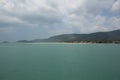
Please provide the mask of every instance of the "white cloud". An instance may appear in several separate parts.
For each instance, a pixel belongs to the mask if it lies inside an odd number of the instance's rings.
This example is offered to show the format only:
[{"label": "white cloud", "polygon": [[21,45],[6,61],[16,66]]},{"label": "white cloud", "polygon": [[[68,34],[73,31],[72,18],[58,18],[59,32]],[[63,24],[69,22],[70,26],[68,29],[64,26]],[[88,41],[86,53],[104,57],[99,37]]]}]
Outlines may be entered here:
[{"label": "white cloud", "polygon": [[[6,29],[2,27],[7,27],[6,28],[11,26],[15,28],[14,29],[13,31],[16,35],[17,36],[19,30],[18,26],[22,31],[23,29],[23,33],[27,32],[34,36],[34,34],[31,34],[31,33],[33,29],[36,33],[37,34],[45,34],[45,37],[49,37],[50,33],[52,35],[58,34],[73,33],[87,33],[101,31],[117,29],[120,29],[120,20],[119,18],[120,14],[116,14],[113,12],[119,12],[120,10],[120,0],[115,0],[117,1],[111,0],[0,0],[0,26],[2,31],[8,30],[10,28]],[[27,29],[26,27],[27,25]]]},{"label": "white cloud", "polygon": [[80,7],[79,7],[78,11],[83,11],[83,13],[90,13],[88,14],[92,13],[90,14],[96,14],[101,13],[105,10],[109,10],[110,9],[112,4],[113,4],[114,0],[84,0],[84,2],[82,6]]},{"label": "white cloud", "polygon": [[120,0],[116,0],[112,7],[112,11],[120,11]]},{"label": "white cloud", "polygon": [[0,22],[13,23],[23,23],[25,22],[19,19],[20,18],[10,16],[4,15],[0,15]]},{"label": "white cloud", "polygon": [[110,23],[109,27],[110,26],[115,29],[119,29],[118,28],[120,29],[120,18],[118,17],[112,17],[109,19],[108,20],[109,25]]}]

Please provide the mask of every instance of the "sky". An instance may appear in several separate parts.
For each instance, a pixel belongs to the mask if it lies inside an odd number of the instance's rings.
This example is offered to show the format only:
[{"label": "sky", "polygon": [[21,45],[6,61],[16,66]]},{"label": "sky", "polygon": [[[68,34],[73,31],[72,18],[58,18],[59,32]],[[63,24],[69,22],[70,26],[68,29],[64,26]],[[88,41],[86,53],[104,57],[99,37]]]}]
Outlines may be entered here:
[{"label": "sky", "polygon": [[0,0],[0,41],[10,41],[25,40],[40,39],[47,38],[51,36],[63,34],[68,34],[75,33],[79,34],[86,33],[91,33],[95,32],[108,31],[119,29],[120,29],[120,0]]}]

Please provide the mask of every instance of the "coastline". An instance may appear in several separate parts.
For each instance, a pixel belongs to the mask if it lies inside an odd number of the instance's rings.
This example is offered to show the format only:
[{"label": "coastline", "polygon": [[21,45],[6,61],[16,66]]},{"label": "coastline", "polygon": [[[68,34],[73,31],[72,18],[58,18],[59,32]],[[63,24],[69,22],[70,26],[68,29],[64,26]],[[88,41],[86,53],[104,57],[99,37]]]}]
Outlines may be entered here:
[{"label": "coastline", "polygon": [[68,42],[70,43],[66,42],[38,42],[34,43],[16,43],[19,44],[120,44],[120,43],[91,43],[93,42],[89,43],[91,42],[87,43],[72,43]]}]

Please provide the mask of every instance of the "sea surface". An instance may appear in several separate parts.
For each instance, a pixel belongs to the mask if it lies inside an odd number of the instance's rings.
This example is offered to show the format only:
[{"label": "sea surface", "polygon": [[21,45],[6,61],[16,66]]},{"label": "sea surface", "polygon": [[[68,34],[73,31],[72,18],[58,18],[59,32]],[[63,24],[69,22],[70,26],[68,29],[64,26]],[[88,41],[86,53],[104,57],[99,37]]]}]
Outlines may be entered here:
[{"label": "sea surface", "polygon": [[118,44],[75,44],[53,43],[49,43],[23,44],[8,43],[4,44],[0,44],[0,80],[120,80],[120,45]]}]

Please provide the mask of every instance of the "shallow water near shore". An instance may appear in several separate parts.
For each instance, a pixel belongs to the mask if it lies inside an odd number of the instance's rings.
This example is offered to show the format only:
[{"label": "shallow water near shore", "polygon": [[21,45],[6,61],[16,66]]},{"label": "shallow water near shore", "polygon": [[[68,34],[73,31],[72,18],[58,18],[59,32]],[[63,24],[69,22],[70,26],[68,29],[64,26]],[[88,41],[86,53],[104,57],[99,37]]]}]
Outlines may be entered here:
[{"label": "shallow water near shore", "polygon": [[0,44],[0,80],[120,80],[120,45],[118,44],[71,44],[67,43],[63,44],[55,43],[32,44],[14,44],[16,43],[11,44],[7,43],[8,44]]}]

